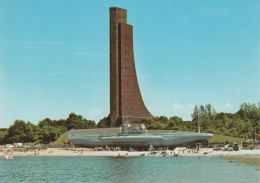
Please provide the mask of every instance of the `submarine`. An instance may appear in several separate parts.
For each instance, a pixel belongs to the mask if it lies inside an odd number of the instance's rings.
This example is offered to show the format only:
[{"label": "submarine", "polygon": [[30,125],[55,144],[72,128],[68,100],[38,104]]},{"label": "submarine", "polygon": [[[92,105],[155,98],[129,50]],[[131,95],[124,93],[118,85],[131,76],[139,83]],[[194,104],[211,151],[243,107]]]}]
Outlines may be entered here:
[{"label": "submarine", "polygon": [[117,147],[115,146],[124,147],[147,147],[152,146],[156,147],[169,146],[174,146],[188,143],[199,140],[211,138],[213,137],[213,133],[208,133],[186,132],[181,132],[159,133],[147,133],[147,131],[144,124],[134,125],[128,124],[124,124],[121,133],[115,134],[81,134],[73,133],[73,128],[71,133],[67,134],[68,137],[73,144],[86,147],[101,147],[110,146]]}]

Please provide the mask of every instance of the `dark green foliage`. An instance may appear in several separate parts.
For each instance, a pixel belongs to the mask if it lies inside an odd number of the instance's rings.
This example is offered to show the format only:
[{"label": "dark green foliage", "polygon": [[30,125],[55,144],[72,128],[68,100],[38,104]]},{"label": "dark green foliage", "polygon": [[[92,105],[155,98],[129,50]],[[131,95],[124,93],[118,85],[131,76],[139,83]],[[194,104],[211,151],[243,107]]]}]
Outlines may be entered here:
[{"label": "dark green foliage", "polygon": [[214,109],[215,108],[212,108],[210,104],[208,104],[204,107],[202,106],[201,105],[199,109],[196,105],[195,107],[192,116],[194,122],[198,122],[198,110],[200,115],[201,129],[204,132],[208,132],[227,135],[235,137],[249,138],[254,137],[255,129],[259,132],[260,120],[260,108],[256,106],[256,104],[245,103],[240,106],[240,107],[239,111],[233,114],[229,113],[216,113]]},{"label": "dark green foliage", "polygon": [[95,121],[89,120],[88,120],[80,115],[74,114],[76,113],[71,113],[65,121],[65,119],[55,120],[51,120],[50,118],[46,118],[40,121],[39,121],[38,125],[34,125],[33,123],[29,122],[27,122],[27,123],[22,120],[15,120],[13,124],[7,129],[0,129],[0,144],[12,143],[17,142],[33,142],[40,141],[43,143],[48,143],[51,141],[55,141],[60,135],[73,128],[96,128],[96,126]]},{"label": "dark green foliage", "polygon": [[55,141],[61,134],[67,131],[67,128],[64,126],[57,127],[49,126],[44,126],[40,129],[39,134],[39,140],[41,140],[41,141],[46,143]]},{"label": "dark green foliage", "polygon": [[39,130],[40,130],[38,125],[35,125],[29,122],[27,122],[26,127],[25,133],[26,135],[26,140],[24,141],[29,142],[34,142],[38,140],[39,136]]},{"label": "dark green foliage", "polygon": [[96,126],[95,121],[89,120],[88,121],[85,117],[84,119],[81,115],[78,115],[74,113],[70,113],[69,117],[67,118],[65,123],[68,130],[72,129],[73,128],[96,128]]},{"label": "dark green foliage", "polygon": [[[191,115],[192,117],[192,121],[183,121],[181,117],[175,116],[168,118],[164,116],[157,117],[150,119],[145,119],[141,120],[141,123],[145,124],[147,129],[191,131],[197,131],[198,127],[198,118],[200,121],[200,128],[202,132],[207,132],[226,135],[236,137],[249,138],[254,137],[255,129],[260,133],[260,103],[258,108],[256,104],[245,103],[240,106],[239,111],[233,114],[220,112],[221,113],[216,113],[215,109],[209,104],[199,106],[195,105],[194,111]],[[13,124],[8,129],[0,128],[0,144],[19,142],[30,142],[41,141],[45,143],[53,142],[63,133],[73,128],[104,128],[109,126],[108,124],[109,120],[106,117],[100,120],[97,125],[92,120],[88,120],[82,116],[74,113],[70,113],[67,119],[53,120],[46,118],[39,122],[36,126],[30,122],[25,122],[22,120],[15,120]]]},{"label": "dark green foliage", "polygon": [[211,133],[222,134],[235,137],[248,138],[254,137],[255,129],[256,127],[257,133],[259,133],[260,123],[260,108],[256,106],[256,104],[245,103],[240,106],[239,111],[233,114],[229,113],[217,113],[215,109],[213,108],[211,104],[207,104],[204,106],[199,106],[195,105],[194,111],[191,115],[192,117],[192,121],[183,121],[181,117],[176,116],[168,118],[163,116],[159,117],[156,117],[152,119],[144,119],[140,122],[145,124],[148,129],[176,130],[185,131],[198,131],[198,118],[200,122],[200,130],[203,132],[207,132]]},{"label": "dark green foliage", "polygon": [[3,140],[4,142],[4,139],[8,132],[8,129],[6,128],[0,128],[0,144]]},{"label": "dark green foliage", "polygon": [[9,143],[14,142],[22,142],[26,141],[26,132],[25,134],[26,128],[26,123],[22,120],[15,120],[13,124],[9,127],[8,132],[4,139],[6,141]]},{"label": "dark green foliage", "polygon": [[108,123],[108,118],[106,117],[102,119],[98,122],[97,127],[98,128],[105,128],[109,126]]},{"label": "dark green foliage", "polygon": [[167,130],[174,130],[179,129],[178,124],[179,126],[180,121],[182,121],[182,118],[176,116],[172,117],[169,120],[168,118],[164,116],[159,116],[161,117],[155,117],[151,119],[145,119],[141,120],[141,123],[145,124],[147,129],[154,129]]}]

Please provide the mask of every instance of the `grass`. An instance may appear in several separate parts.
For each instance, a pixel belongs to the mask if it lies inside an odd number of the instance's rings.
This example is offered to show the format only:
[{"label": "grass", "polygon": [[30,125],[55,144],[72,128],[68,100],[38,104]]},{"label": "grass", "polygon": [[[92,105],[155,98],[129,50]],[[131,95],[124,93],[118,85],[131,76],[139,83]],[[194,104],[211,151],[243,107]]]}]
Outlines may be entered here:
[{"label": "grass", "polygon": [[52,143],[53,145],[62,144],[60,145],[65,144],[70,144],[70,141],[68,137],[66,136],[68,135],[61,135],[56,141]]},{"label": "grass", "polygon": [[213,138],[208,139],[209,141],[209,143],[216,143],[214,142],[221,143],[226,143],[227,140],[229,143],[239,142],[243,141],[241,142],[245,142],[247,139],[235,137],[228,136],[220,134],[214,134]]}]

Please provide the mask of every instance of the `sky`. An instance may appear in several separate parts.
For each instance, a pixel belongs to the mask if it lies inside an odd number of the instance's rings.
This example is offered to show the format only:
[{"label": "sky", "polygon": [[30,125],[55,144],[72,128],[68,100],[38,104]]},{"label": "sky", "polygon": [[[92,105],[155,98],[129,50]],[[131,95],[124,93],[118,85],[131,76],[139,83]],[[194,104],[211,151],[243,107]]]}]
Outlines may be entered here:
[{"label": "sky", "polygon": [[12,0],[0,0],[0,128],[8,128],[16,118],[36,124],[47,117],[51,119],[66,119],[71,112],[81,115],[86,118],[97,121],[109,115],[109,7],[118,7],[127,9],[128,24],[133,25],[134,53],[138,82],[145,105],[154,116],[177,116],[189,121],[195,105],[205,105],[209,103],[219,112],[233,113],[238,111],[242,103],[260,103],[260,0],[246,0],[184,0],[151,0],[147,1],[141,0],[99,0],[93,1],[79,0],[75,1],[67,0]]}]

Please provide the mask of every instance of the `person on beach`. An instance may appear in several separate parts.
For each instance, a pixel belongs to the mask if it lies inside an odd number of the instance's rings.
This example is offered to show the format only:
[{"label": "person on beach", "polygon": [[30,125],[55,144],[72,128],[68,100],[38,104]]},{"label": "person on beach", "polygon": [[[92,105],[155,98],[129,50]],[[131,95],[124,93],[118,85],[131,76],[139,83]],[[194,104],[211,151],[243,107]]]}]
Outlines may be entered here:
[{"label": "person on beach", "polygon": [[197,145],[197,151],[199,151],[199,145]]},{"label": "person on beach", "polygon": [[250,148],[250,150],[253,150],[253,145],[251,145]]}]

